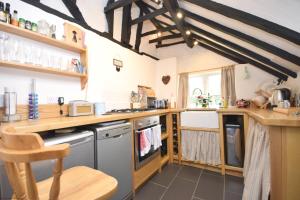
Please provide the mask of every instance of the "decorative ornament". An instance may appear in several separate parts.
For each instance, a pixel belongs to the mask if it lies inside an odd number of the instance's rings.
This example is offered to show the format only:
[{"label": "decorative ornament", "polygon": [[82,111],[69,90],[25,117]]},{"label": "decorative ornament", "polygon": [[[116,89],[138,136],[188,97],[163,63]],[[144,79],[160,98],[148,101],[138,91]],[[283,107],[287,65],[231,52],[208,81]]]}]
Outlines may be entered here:
[{"label": "decorative ornament", "polygon": [[162,76],[162,81],[166,86],[168,84],[171,78],[170,75],[165,75],[167,76]]}]

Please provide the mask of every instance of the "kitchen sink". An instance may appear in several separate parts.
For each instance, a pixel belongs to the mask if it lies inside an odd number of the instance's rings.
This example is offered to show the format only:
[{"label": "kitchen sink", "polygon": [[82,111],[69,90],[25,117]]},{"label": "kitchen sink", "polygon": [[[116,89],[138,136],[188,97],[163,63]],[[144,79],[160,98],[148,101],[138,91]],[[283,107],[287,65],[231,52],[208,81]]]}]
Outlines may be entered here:
[{"label": "kitchen sink", "polygon": [[218,113],[215,111],[187,111],[181,113],[181,126],[191,127],[200,128],[219,128]]}]

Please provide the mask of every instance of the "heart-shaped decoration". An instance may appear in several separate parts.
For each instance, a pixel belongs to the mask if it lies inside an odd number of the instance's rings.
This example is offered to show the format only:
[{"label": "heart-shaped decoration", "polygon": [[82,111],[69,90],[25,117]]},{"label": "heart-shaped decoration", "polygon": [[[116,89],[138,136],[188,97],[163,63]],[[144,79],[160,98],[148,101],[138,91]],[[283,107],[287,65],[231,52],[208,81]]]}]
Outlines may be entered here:
[{"label": "heart-shaped decoration", "polygon": [[168,84],[171,78],[170,75],[167,75],[162,77],[162,81],[166,86]]}]

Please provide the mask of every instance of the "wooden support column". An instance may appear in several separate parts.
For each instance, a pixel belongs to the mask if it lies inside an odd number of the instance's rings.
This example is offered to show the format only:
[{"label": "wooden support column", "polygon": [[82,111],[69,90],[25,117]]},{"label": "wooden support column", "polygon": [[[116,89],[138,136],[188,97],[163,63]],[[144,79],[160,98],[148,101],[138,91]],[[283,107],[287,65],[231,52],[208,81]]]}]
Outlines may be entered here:
[{"label": "wooden support column", "polygon": [[121,43],[125,45],[126,46],[131,46],[129,45],[131,33],[131,12],[132,4],[129,4],[123,7],[122,29],[121,38]]},{"label": "wooden support column", "polygon": [[[105,13],[108,26],[108,33],[109,33],[111,37],[113,37],[114,25],[114,10],[111,10]],[[112,2],[113,4],[115,0],[108,0],[107,5],[108,6],[112,4]]]},{"label": "wooden support column", "polygon": [[76,4],[76,0],[74,3],[74,1],[66,0],[62,0],[64,4],[75,19],[85,24],[87,24],[80,10]]},{"label": "wooden support column", "polygon": [[[138,52],[139,51],[140,43],[141,43],[142,33],[143,25],[143,21],[139,23],[138,22],[136,34],[135,48]],[[143,15],[143,13],[141,9],[140,8],[140,12],[139,17],[142,17]]]}]

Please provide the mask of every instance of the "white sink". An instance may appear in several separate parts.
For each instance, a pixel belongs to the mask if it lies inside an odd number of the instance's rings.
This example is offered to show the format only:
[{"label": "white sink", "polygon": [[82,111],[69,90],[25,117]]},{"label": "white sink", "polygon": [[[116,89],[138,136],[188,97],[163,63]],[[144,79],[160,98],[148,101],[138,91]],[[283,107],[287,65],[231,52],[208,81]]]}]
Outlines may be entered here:
[{"label": "white sink", "polygon": [[198,128],[219,128],[218,115],[216,111],[187,111],[181,113],[181,126],[191,127]]}]

